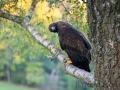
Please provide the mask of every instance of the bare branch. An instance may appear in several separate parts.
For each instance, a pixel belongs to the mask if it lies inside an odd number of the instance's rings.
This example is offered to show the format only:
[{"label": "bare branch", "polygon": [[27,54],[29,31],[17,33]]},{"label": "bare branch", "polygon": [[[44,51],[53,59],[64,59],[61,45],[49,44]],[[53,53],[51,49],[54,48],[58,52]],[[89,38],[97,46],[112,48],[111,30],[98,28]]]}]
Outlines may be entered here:
[{"label": "bare branch", "polygon": [[53,60],[58,59],[54,56],[47,56],[47,58],[51,59],[49,60]]},{"label": "bare branch", "polygon": [[37,3],[38,3],[38,0],[33,0],[31,6],[25,19],[26,20],[29,22],[32,17],[32,15]]},{"label": "bare branch", "polygon": [[85,71],[85,70],[80,69],[76,67],[71,64],[67,64],[66,67],[66,73],[67,73],[73,76],[74,77],[75,77],[82,81],[90,86],[93,86],[94,80],[94,75],[90,73]]},{"label": "bare branch", "polygon": [[10,20],[19,24],[21,24],[22,23],[24,19],[21,17],[16,15],[12,15],[8,13],[6,13],[0,10],[0,17]]}]

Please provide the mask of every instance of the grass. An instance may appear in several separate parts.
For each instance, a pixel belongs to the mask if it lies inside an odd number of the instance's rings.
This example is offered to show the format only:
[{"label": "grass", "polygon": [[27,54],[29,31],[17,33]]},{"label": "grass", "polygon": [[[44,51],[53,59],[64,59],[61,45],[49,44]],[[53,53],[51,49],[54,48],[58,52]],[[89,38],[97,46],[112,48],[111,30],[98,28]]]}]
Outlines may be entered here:
[{"label": "grass", "polygon": [[0,90],[38,90],[36,89],[27,87],[19,85],[12,84],[5,82],[0,81]]}]

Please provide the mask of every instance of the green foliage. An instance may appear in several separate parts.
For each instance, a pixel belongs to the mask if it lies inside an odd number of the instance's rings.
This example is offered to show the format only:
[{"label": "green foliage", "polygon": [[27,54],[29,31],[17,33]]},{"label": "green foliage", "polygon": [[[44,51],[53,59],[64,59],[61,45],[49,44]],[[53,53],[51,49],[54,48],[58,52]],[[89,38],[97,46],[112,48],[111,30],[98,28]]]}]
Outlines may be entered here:
[{"label": "green foliage", "polygon": [[29,62],[28,64],[27,62],[26,74],[27,72],[26,78],[28,85],[30,85],[34,86],[39,85],[44,83],[44,77],[45,79],[43,72],[44,74],[44,71],[42,67],[42,64],[39,62]]}]

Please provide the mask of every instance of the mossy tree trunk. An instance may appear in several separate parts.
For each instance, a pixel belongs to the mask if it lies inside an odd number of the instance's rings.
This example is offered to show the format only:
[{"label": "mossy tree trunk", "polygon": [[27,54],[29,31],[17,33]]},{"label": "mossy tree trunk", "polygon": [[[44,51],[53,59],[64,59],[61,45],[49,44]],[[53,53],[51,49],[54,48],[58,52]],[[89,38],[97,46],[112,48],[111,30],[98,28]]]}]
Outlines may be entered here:
[{"label": "mossy tree trunk", "polygon": [[93,46],[92,52],[93,54],[93,58],[95,79],[95,84],[94,86],[95,90],[120,90],[120,1],[118,0],[87,0],[87,13],[88,17],[89,29],[88,34],[90,39]]}]

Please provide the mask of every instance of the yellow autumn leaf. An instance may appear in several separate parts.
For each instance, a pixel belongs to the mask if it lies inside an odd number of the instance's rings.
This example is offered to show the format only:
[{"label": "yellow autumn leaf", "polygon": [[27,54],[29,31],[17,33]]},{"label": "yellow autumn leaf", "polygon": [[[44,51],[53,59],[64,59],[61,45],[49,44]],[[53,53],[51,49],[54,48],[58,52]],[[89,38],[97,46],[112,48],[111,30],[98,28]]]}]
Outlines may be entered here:
[{"label": "yellow autumn leaf", "polygon": [[47,36],[48,35],[44,34],[44,38],[47,38]]},{"label": "yellow autumn leaf", "polygon": [[28,11],[32,2],[32,0],[18,0],[17,6],[24,9],[26,11]]},{"label": "yellow autumn leaf", "polygon": [[20,58],[20,54],[16,54],[15,57],[16,59]]},{"label": "yellow autumn leaf", "polygon": [[47,30],[43,30],[43,33],[47,32],[45,31]]}]

